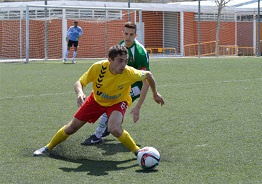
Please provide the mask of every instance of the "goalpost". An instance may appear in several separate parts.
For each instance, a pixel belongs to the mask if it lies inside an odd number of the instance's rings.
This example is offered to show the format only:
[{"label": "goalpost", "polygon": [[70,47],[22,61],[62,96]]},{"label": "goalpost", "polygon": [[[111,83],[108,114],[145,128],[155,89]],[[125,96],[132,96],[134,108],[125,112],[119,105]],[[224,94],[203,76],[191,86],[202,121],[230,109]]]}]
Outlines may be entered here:
[{"label": "goalpost", "polygon": [[[108,50],[112,45],[119,43],[122,39],[122,32],[124,23],[128,21],[136,22],[138,27],[138,35],[137,39],[142,43],[144,42],[143,26],[142,19],[142,10],[135,8],[91,7],[69,6],[32,5],[26,5],[26,33],[25,37],[26,41],[26,63],[30,60],[39,59],[49,60],[47,59],[59,59],[63,58],[66,48],[67,48],[66,35],[68,28],[73,25],[73,21],[77,20],[79,25],[83,30],[83,34],[80,39],[77,57],[78,59],[83,58],[106,58]],[[74,49],[70,49],[69,57],[71,57]]]}]

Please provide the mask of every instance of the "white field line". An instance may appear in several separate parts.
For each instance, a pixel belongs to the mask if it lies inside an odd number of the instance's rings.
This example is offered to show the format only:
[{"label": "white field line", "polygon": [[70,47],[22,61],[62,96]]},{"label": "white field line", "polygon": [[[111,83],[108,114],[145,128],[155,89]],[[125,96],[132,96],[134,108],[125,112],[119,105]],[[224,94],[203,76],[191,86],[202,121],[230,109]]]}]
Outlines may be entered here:
[{"label": "white field line", "polygon": [[57,96],[64,95],[73,94],[73,92],[69,92],[65,93],[53,93],[45,94],[31,95],[26,95],[16,96],[12,96],[8,97],[0,98],[0,100],[12,99],[27,98],[37,97],[50,96]]},{"label": "white field line", "polygon": [[214,84],[230,83],[248,82],[257,81],[261,80],[262,82],[262,78],[259,78],[255,79],[248,79],[236,80],[220,81],[207,82],[193,83],[183,83],[179,84],[167,85],[159,85],[156,87],[160,87],[175,86],[188,86],[199,85]]},{"label": "white field line", "polygon": [[[188,86],[199,85],[214,84],[229,83],[233,83],[246,82],[257,81],[261,80],[262,82],[262,78],[259,78],[255,79],[248,79],[236,80],[220,81],[208,82],[194,83],[190,83],[184,84],[186,83],[181,84],[165,85],[159,85],[156,87],[160,88],[165,87],[182,86]],[[14,99],[27,98],[37,97],[50,96],[56,96],[72,94],[75,92],[66,92],[64,93],[50,93],[46,94],[30,95],[13,96],[5,97],[0,97],[0,100]]]}]

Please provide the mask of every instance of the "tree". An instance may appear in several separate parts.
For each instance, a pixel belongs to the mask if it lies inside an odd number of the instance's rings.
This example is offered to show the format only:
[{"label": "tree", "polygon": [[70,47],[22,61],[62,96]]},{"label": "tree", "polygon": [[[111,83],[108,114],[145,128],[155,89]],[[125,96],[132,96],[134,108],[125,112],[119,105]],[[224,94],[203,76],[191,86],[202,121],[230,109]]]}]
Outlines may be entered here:
[{"label": "tree", "polygon": [[226,5],[227,4],[231,1],[229,0],[215,0],[215,2],[218,8],[217,17],[216,32],[216,41],[215,50],[216,56],[218,56],[218,52],[219,50],[218,51],[219,47],[218,49],[219,43],[219,35],[220,25],[221,13],[223,9]]}]

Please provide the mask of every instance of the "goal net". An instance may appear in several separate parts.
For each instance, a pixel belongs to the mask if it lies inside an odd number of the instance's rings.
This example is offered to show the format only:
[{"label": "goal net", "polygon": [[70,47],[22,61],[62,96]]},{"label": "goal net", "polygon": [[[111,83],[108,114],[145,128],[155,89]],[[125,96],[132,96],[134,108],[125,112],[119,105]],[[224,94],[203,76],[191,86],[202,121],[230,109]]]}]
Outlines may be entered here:
[{"label": "goal net", "polygon": [[[2,29],[5,34],[2,43],[5,43],[5,52],[0,53],[3,58],[18,59],[22,59],[26,61],[54,59],[63,59],[66,48],[67,48],[66,35],[68,28],[73,25],[76,20],[78,21],[78,26],[82,27],[83,33],[79,41],[79,46],[77,55],[77,59],[86,58],[103,58],[107,57],[108,50],[111,46],[120,42],[123,38],[122,33],[123,27],[125,22],[130,21],[136,22],[138,27],[138,40],[143,43],[143,31],[140,32],[142,24],[142,16],[141,9],[127,8],[115,8],[103,7],[105,8],[91,7],[53,6],[45,5],[41,6],[31,5],[27,5],[25,10],[9,11],[9,19],[7,19],[2,21]],[[73,51],[71,47],[68,58],[72,57]]]}]

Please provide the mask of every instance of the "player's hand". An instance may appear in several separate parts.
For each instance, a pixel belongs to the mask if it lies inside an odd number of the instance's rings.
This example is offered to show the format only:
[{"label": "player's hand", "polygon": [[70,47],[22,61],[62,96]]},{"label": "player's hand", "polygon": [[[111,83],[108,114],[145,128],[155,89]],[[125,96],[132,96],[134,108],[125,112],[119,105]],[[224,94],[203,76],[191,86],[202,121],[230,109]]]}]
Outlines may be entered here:
[{"label": "player's hand", "polygon": [[133,115],[133,120],[135,124],[139,119],[140,109],[141,108],[139,108],[135,106],[136,107],[132,108],[131,112],[129,113]]},{"label": "player's hand", "polygon": [[156,103],[160,104],[161,106],[164,105],[164,100],[162,96],[158,93],[157,92],[154,96],[153,94],[153,99],[154,99]]},{"label": "player's hand", "polygon": [[78,95],[77,100],[77,106],[80,107],[81,107],[84,102],[86,98],[87,97],[83,94],[79,94],[81,95]]}]

